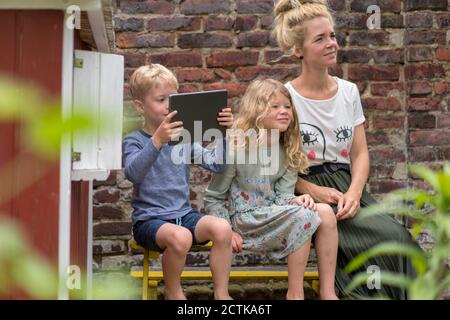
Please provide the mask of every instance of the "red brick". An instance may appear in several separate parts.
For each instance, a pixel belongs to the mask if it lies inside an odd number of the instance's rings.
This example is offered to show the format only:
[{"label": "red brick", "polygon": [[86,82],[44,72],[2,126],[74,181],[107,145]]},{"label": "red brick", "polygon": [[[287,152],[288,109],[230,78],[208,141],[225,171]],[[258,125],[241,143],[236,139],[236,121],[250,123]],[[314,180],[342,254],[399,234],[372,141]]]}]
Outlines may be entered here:
[{"label": "red brick", "polygon": [[95,220],[108,219],[116,219],[118,220],[123,218],[124,214],[120,209],[115,207],[111,205],[101,205],[99,206],[94,206],[93,209],[93,217]]},{"label": "red brick", "polygon": [[201,14],[211,14],[228,13],[230,9],[230,2],[227,0],[186,0],[181,4],[180,9],[180,13],[190,15]]},{"label": "red brick", "polygon": [[450,147],[448,146],[444,146],[437,149],[437,160],[443,161],[441,160],[443,160],[448,162],[450,159]]},{"label": "red brick", "polygon": [[264,52],[264,60],[266,64],[275,64],[273,63],[280,64],[299,64],[299,60],[294,58],[295,57],[284,56],[283,52],[279,50],[268,50]]},{"label": "red brick", "polygon": [[410,80],[428,79],[437,78],[443,77],[445,75],[445,71],[442,65],[436,64],[411,64],[405,66],[404,71],[405,75],[405,79]]},{"label": "red brick", "polygon": [[389,139],[386,133],[387,132],[379,131],[371,132],[367,132],[366,134],[368,145],[371,146],[384,145],[389,144]]},{"label": "red brick", "polygon": [[364,109],[371,110],[390,110],[392,111],[401,110],[401,106],[400,102],[397,98],[393,97],[384,98],[374,97],[367,97],[369,98],[364,98],[363,97],[362,102]]},{"label": "red brick", "polygon": [[438,128],[450,128],[450,114],[440,114],[438,118]]},{"label": "red brick", "polygon": [[401,4],[399,1],[395,0],[352,0],[350,8],[351,8],[351,11],[362,12],[366,13],[367,9],[370,5],[378,5],[380,8],[381,12],[400,12],[401,10]]},{"label": "red brick", "polygon": [[439,28],[447,28],[447,30],[450,26],[450,13],[443,13],[441,14],[437,14],[436,16],[436,20]]},{"label": "red brick", "polygon": [[345,12],[347,13],[341,13],[334,15],[335,28],[340,29],[345,28],[348,29],[362,29],[366,27],[367,15],[362,13],[351,13]]},{"label": "red brick", "polygon": [[414,62],[423,61],[432,61],[433,59],[433,53],[431,48],[429,47],[412,47],[408,48],[408,61]]},{"label": "red brick", "polygon": [[397,180],[373,180],[375,181],[370,181],[370,187],[371,193],[378,194],[382,194],[391,192],[395,190],[406,188],[408,185],[407,181]]},{"label": "red brick", "polygon": [[434,98],[410,98],[408,99],[407,100],[407,110],[410,111],[422,111],[439,110],[440,103],[440,99]]},{"label": "red brick", "polygon": [[254,29],[255,29],[256,25],[257,25],[258,19],[256,16],[250,16],[244,15],[246,16],[238,16],[235,21],[234,28],[234,30],[239,31],[248,31]]},{"label": "red brick", "polygon": [[201,18],[197,17],[172,16],[170,17],[164,17],[150,18],[147,23],[147,29],[150,31],[172,31],[179,30],[188,31],[199,30],[201,26]]},{"label": "red brick", "polygon": [[242,96],[245,91],[247,87],[247,85],[242,83],[212,83],[210,84],[205,84],[203,87],[204,90],[215,90],[224,89],[228,90],[228,94],[230,98],[231,97]]},{"label": "red brick", "polygon": [[217,51],[211,53],[207,60],[207,65],[214,67],[224,67],[239,66],[254,65],[258,64],[259,52],[251,51]]},{"label": "red brick", "polygon": [[402,15],[400,14],[395,14],[389,13],[387,14],[382,14],[381,17],[381,28],[403,28],[405,27],[404,23],[404,19]]},{"label": "red brick", "polygon": [[420,10],[440,10],[444,11],[447,10],[447,6],[448,4],[447,0],[429,0],[425,1],[419,0],[406,0],[405,3],[405,8],[407,11]]},{"label": "red brick", "polygon": [[93,229],[94,237],[107,236],[131,235],[132,227],[130,222],[114,222],[112,223],[101,223],[94,226]]},{"label": "red brick", "polygon": [[436,58],[441,61],[450,61],[450,48],[437,48],[436,51]]},{"label": "red brick", "polygon": [[434,115],[421,113],[411,112],[408,116],[408,128],[413,129],[431,129],[436,127],[436,118]]},{"label": "red brick", "polygon": [[339,65],[336,64],[330,67],[329,66],[328,72],[330,75],[335,76],[341,78],[343,77],[344,73],[342,67]]},{"label": "red brick", "polygon": [[446,31],[436,30],[422,30],[418,31],[414,30],[405,30],[405,38],[404,43],[405,45],[412,44],[446,44]]},{"label": "red brick", "polygon": [[117,47],[122,48],[149,48],[172,47],[175,45],[175,34],[160,34],[138,33],[118,33],[116,40]]},{"label": "red brick", "polygon": [[408,93],[411,95],[426,95],[432,93],[432,86],[430,82],[426,81],[411,81],[413,82],[408,82]]},{"label": "red brick", "polygon": [[386,49],[384,50],[378,50],[374,51],[373,56],[375,63],[380,64],[395,64],[402,63],[404,60],[404,50],[402,49]]},{"label": "red brick", "polygon": [[111,192],[107,189],[103,189],[101,190],[97,190],[94,192],[93,199],[95,204],[102,203],[116,203],[120,198],[120,191],[118,190],[114,190]]},{"label": "red brick", "polygon": [[389,33],[385,31],[366,30],[364,31],[355,31],[350,33],[349,40],[350,45],[360,46],[375,45],[389,45]]},{"label": "red brick", "polygon": [[378,66],[376,65],[372,66],[366,65],[360,66],[350,65],[348,69],[348,75],[350,80],[394,80],[398,80],[400,75],[398,66]]},{"label": "red brick", "polygon": [[130,17],[115,17],[114,20],[114,29],[116,32],[131,31],[142,31],[144,27],[144,23],[142,18]]},{"label": "red brick", "polygon": [[193,84],[189,84],[183,83],[184,84],[180,84],[178,92],[180,93],[184,93],[195,92],[200,91],[200,87],[197,85]]},{"label": "red brick", "polygon": [[202,61],[202,57],[201,53],[191,52],[178,52],[174,53],[156,54],[149,56],[149,63],[159,63],[167,67],[181,67],[198,66],[202,66],[203,62]]},{"label": "red brick", "polygon": [[328,0],[327,3],[329,8],[334,11],[341,11],[345,9],[345,1],[339,0]]},{"label": "red brick", "polygon": [[296,69],[292,68],[282,67],[265,67],[254,66],[250,67],[240,67],[235,70],[235,75],[238,80],[243,81],[250,81],[254,79],[259,76],[264,77],[268,77],[276,79],[282,81],[289,77],[292,77],[296,73]]},{"label": "red brick", "polygon": [[256,1],[252,0],[237,0],[237,12],[240,14],[258,14],[256,13],[268,14],[272,13],[273,7],[273,1],[271,0],[260,0]]},{"label": "red brick", "polygon": [[385,164],[379,165],[375,165],[371,166],[371,177],[384,178],[391,178],[395,171],[395,166],[384,163]]},{"label": "red brick", "polygon": [[375,165],[379,164],[388,163],[393,163],[404,162],[406,159],[404,151],[399,149],[396,149],[391,146],[387,147],[374,149],[369,152],[370,158],[371,163]]},{"label": "red brick", "polygon": [[175,8],[175,4],[174,4],[169,1],[120,1],[120,8],[122,12],[131,14],[138,13],[164,14],[172,14]]},{"label": "red brick", "polygon": [[177,72],[177,78],[180,83],[187,82],[209,82],[214,81],[216,80],[216,76],[214,70],[212,69],[188,68],[190,69],[178,69]]},{"label": "red brick", "polygon": [[225,34],[207,33],[191,33],[187,34],[178,34],[178,46],[183,49],[190,48],[224,48],[232,46],[232,40],[230,36]]},{"label": "red brick", "polygon": [[142,53],[138,52],[122,52],[124,53],[120,53],[124,56],[124,66],[127,67],[132,68],[136,68],[145,64],[146,59],[146,55]]},{"label": "red brick", "polygon": [[273,25],[273,20],[274,22],[273,16],[269,15],[270,16],[264,16],[260,17],[260,21],[261,29],[272,29]]},{"label": "red brick", "polygon": [[237,38],[237,43],[236,47],[238,48],[247,47],[262,47],[267,45],[269,41],[269,32],[267,31],[253,31],[251,32],[244,32],[239,34]]},{"label": "red brick", "polygon": [[432,28],[433,22],[433,14],[429,13],[420,12],[418,13],[407,13],[406,16],[406,26],[409,28]]},{"label": "red brick", "polygon": [[342,49],[338,51],[338,62],[341,63],[368,63],[369,61],[372,57],[372,53],[370,50],[361,48],[350,48],[348,49]]},{"label": "red brick", "polygon": [[214,73],[220,78],[226,80],[231,80],[232,78],[232,74],[228,71],[224,69],[220,69],[220,68],[218,69],[214,69]]},{"label": "red brick", "polygon": [[450,92],[450,84],[446,81],[439,81],[434,83],[434,90],[437,95],[440,95],[445,94]]},{"label": "red brick", "polygon": [[370,86],[371,94],[377,96],[388,96],[391,92],[392,91],[399,91],[399,92],[404,90],[403,85],[403,83],[395,82],[394,83],[390,82],[391,83],[372,83]]},{"label": "red brick", "polygon": [[450,131],[425,130],[414,131],[409,133],[409,137],[410,145],[415,146],[422,146],[445,145],[450,145]]},{"label": "red brick", "polygon": [[429,147],[427,146],[425,147],[413,147],[408,149],[408,160],[414,162],[425,162],[434,161],[436,160],[435,153],[433,147]]},{"label": "red brick", "polygon": [[232,30],[233,28],[234,23],[234,19],[230,17],[210,16],[206,18],[205,25],[205,29],[206,31],[217,30]]},{"label": "red brick", "polygon": [[386,115],[384,116],[374,116],[373,123],[373,128],[376,129],[385,129],[398,128],[402,128],[404,127],[405,117],[403,116]]},{"label": "red brick", "polygon": [[358,88],[358,90],[361,96],[364,93],[368,85],[368,82],[363,81],[365,82],[358,81],[360,82],[356,82],[356,84]]}]

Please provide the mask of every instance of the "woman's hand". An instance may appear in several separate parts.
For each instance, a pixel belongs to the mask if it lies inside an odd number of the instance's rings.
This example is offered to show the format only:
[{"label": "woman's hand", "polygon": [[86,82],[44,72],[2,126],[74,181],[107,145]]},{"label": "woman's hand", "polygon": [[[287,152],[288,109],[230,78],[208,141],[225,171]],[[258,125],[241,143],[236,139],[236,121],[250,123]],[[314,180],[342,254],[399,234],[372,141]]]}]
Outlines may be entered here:
[{"label": "woman's hand", "polygon": [[328,187],[316,186],[314,188],[314,192],[310,192],[316,202],[330,204],[328,205],[338,204],[341,199],[343,198],[344,194],[336,189]]},{"label": "woman's hand", "polygon": [[361,194],[357,192],[352,191],[348,190],[339,201],[338,204],[338,211],[336,215],[336,219],[339,220],[343,220],[352,218],[359,212],[360,208],[360,202]]},{"label": "woman's hand", "polygon": [[242,237],[237,233],[234,231],[232,231],[232,246],[233,252],[235,252],[237,253],[242,251],[243,241]]},{"label": "woman's hand", "polygon": [[218,113],[217,121],[220,123],[218,124],[227,128],[231,128],[233,124],[234,118],[234,117],[231,111],[231,108],[224,108],[226,109],[222,109],[222,111]]},{"label": "woman's hand", "polygon": [[308,194],[303,194],[305,195],[301,195],[294,198],[290,201],[290,204],[296,204],[310,209],[316,212],[317,206],[312,197]]}]

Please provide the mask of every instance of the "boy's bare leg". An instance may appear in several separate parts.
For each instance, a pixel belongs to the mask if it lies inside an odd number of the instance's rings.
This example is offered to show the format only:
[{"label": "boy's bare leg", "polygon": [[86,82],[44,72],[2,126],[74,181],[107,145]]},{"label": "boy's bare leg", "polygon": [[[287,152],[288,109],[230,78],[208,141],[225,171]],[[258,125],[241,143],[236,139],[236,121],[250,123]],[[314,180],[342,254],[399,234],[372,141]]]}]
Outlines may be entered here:
[{"label": "boy's bare leg", "polygon": [[192,245],[192,236],[190,231],[184,227],[169,223],[164,223],[158,230],[156,236],[156,242],[161,249],[165,249],[162,258],[162,264],[165,288],[165,299],[174,300],[184,300],[186,299],[181,286],[181,274],[185,265],[186,256]]},{"label": "boy's bare leg", "polygon": [[225,219],[212,216],[204,216],[197,223],[195,231],[195,236],[198,242],[203,242],[209,240],[213,241],[213,245],[211,249],[209,258],[210,264],[210,268],[212,273],[214,285],[214,299],[219,300],[227,300],[232,299],[228,291],[229,277],[231,265],[232,253],[231,240],[232,234],[231,227]]},{"label": "boy's bare leg", "polygon": [[294,252],[288,256],[288,288],[286,296],[286,300],[304,300],[304,292],[303,288],[304,274],[309,256],[310,249],[311,243],[311,239],[308,239],[301,247]]},{"label": "boy's bare leg", "polygon": [[316,232],[315,243],[315,247],[317,255],[319,275],[320,275],[320,298],[323,300],[334,300],[338,299],[335,290],[335,275],[337,259],[338,235],[336,218],[331,207],[326,204],[317,204],[317,210],[322,221]]}]

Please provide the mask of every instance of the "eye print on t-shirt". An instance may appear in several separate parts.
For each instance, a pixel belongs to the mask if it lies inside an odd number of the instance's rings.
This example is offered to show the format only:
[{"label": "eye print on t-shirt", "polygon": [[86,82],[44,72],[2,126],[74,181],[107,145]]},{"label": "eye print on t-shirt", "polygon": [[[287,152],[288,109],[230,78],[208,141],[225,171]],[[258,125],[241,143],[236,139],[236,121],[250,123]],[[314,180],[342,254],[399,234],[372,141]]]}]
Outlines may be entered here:
[{"label": "eye print on t-shirt", "polygon": [[307,155],[310,160],[314,160],[318,159],[321,160],[325,160],[326,142],[325,136],[320,128],[314,125],[306,123],[300,123],[301,127],[301,134],[304,148],[307,153]]},{"label": "eye print on t-shirt", "polygon": [[340,126],[340,127],[333,131],[336,137],[336,142],[340,145],[345,144],[345,148],[341,148],[341,150],[339,150],[341,156],[348,159],[349,153],[350,144],[352,140],[352,128],[347,126]]}]

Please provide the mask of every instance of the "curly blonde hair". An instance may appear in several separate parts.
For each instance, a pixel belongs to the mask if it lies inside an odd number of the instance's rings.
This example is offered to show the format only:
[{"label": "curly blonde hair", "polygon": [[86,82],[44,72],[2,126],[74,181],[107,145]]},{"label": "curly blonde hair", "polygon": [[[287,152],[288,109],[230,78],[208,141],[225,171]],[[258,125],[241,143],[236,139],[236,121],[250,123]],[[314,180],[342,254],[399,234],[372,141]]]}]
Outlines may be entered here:
[{"label": "curly blonde hair", "polygon": [[301,49],[303,46],[306,30],[304,26],[304,22],[318,17],[324,17],[328,19],[333,26],[334,22],[325,0],[279,0],[274,7],[274,16],[275,16],[273,33],[280,47],[288,56],[292,56],[297,49]]},{"label": "curly blonde hair", "polygon": [[[261,124],[270,111],[270,100],[274,94],[279,93],[288,98],[292,106],[293,106],[290,94],[286,87],[279,81],[272,79],[258,79],[251,82],[241,100],[239,110],[232,128],[232,132],[247,132],[252,131],[256,133],[255,141],[257,145],[263,144],[264,128]],[[300,134],[298,115],[294,107],[292,108],[293,118],[287,130],[280,135],[280,143],[284,150],[286,155],[286,165],[292,169],[302,173],[306,173],[309,163],[308,159],[304,152]],[[241,147],[248,148],[254,142],[247,136],[242,145],[237,144],[237,136],[232,133],[231,139],[234,143],[234,148]]]}]

